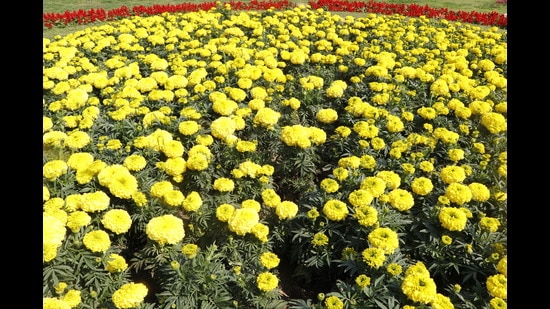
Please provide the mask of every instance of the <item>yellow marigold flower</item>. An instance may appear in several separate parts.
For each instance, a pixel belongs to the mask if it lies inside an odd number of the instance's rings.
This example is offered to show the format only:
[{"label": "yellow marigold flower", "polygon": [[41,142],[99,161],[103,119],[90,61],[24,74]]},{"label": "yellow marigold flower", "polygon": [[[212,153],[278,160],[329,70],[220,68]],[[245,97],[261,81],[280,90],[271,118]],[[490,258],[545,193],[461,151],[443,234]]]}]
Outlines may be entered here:
[{"label": "yellow marigold flower", "polygon": [[75,130],[76,131],[71,131],[64,140],[64,145],[71,149],[76,150],[77,150],[81,149],[85,147],[91,142],[91,138],[90,137],[86,132]]},{"label": "yellow marigold flower", "polygon": [[120,255],[115,253],[112,253],[107,257],[106,262],[105,269],[111,273],[116,273],[121,272],[127,269],[128,265],[125,260],[124,257]]},{"label": "yellow marigold flower", "polygon": [[54,181],[59,177],[67,173],[69,167],[65,161],[61,160],[53,160],[45,163],[43,167],[43,176],[50,181]]},{"label": "yellow marigold flower", "polygon": [[131,282],[123,285],[117,290],[112,294],[112,300],[116,308],[121,309],[125,309],[134,308],[140,305],[144,300],[147,295],[148,290],[145,284],[141,283],[135,283]]},{"label": "yellow marigold flower", "polygon": [[339,126],[335,129],[335,133],[337,133],[340,137],[345,138],[349,136],[351,134],[352,130],[348,127],[343,126]]},{"label": "yellow marigold flower", "polygon": [[400,118],[397,116],[390,114],[386,116],[387,123],[386,121],[386,128],[387,128],[389,132],[394,133],[400,132],[404,130],[404,125]]},{"label": "yellow marigold flower", "polygon": [[49,297],[44,297],[43,300],[43,309],[71,309],[71,306],[65,301],[61,299]]},{"label": "yellow marigold flower", "polygon": [[278,121],[282,114],[268,107],[265,107],[258,110],[253,120],[254,124],[262,126],[268,128],[272,128]]},{"label": "yellow marigold flower", "polygon": [[55,147],[59,147],[63,145],[68,135],[64,132],[56,131],[49,131],[51,132],[46,132],[42,137],[42,143],[46,146]]},{"label": "yellow marigold flower", "polygon": [[169,206],[175,207],[182,206],[183,202],[185,198],[184,194],[179,190],[175,189],[174,189],[167,191],[162,197],[164,202]]},{"label": "yellow marigold flower", "polygon": [[116,164],[114,165],[108,166],[103,169],[99,172],[97,176],[100,184],[108,188],[111,193],[115,196],[119,198],[126,199],[130,199],[133,193],[138,190],[138,184],[137,180],[124,165]]},{"label": "yellow marigold flower", "polygon": [[89,213],[98,212],[104,210],[108,208],[110,203],[110,198],[105,192],[101,191],[97,191],[95,192],[90,192],[82,194],[80,200],[81,204],[81,210],[85,211]]},{"label": "yellow marigold flower", "polygon": [[386,270],[390,275],[395,276],[396,276],[402,273],[402,266],[396,263],[391,263],[387,266]]},{"label": "yellow marigold flower", "polygon": [[277,287],[279,283],[279,279],[273,274],[269,272],[263,272],[258,275],[257,278],[256,282],[259,289],[264,292],[268,292],[276,288],[278,288]]},{"label": "yellow marigold flower", "polygon": [[196,133],[200,130],[200,126],[196,121],[192,120],[186,120],[188,121],[183,121],[178,124],[178,132],[182,134],[183,135],[188,136],[192,135]]},{"label": "yellow marigold flower", "polygon": [[254,209],[248,208],[241,208],[235,210],[232,215],[228,222],[229,229],[234,232],[238,235],[242,236],[246,234],[251,232],[253,228],[259,221],[259,214]]},{"label": "yellow marigold flower", "polygon": [[384,180],[386,184],[386,187],[390,189],[394,189],[399,188],[399,187],[401,183],[401,177],[396,172],[383,170],[378,172],[377,172],[375,176]]},{"label": "yellow marigold flower", "polygon": [[484,231],[485,230],[488,231],[492,233],[496,232],[500,226],[500,222],[497,218],[489,217],[484,217],[480,219],[480,225]]},{"label": "yellow marigold flower", "polygon": [[101,221],[104,227],[109,230],[116,234],[120,234],[125,233],[130,229],[132,223],[132,219],[126,210],[122,209],[112,209],[103,214]]},{"label": "yellow marigold flower", "polygon": [[347,169],[342,167],[338,167],[334,169],[333,169],[332,173],[335,178],[340,181],[344,180],[349,177],[349,173]]},{"label": "yellow marigold flower", "polygon": [[185,210],[188,211],[196,211],[202,206],[203,202],[203,201],[199,193],[195,191],[191,191],[185,198],[182,205]]},{"label": "yellow marigold flower", "polygon": [[111,139],[106,143],[105,147],[110,150],[116,150],[122,148],[122,143],[120,140],[116,139]]},{"label": "yellow marigold flower", "polygon": [[423,171],[428,173],[433,171],[434,170],[434,166],[432,162],[427,161],[423,161],[419,163],[419,168]]},{"label": "yellow marigold flower", "polygon": [[[83,195],[74,193],[75,194],[70,194],[65,197],[65,202],[64,209],[69,212],[74,212],[80,209],[81,209],[82,196]],[[56,199],[55,197],[51,200]],[[46,207],[43,208],[46,210]],[[46,202],[44,205],[46,206]]]},{"label": "yellow marigold flower", "polygon": [[312,245],[315,247],[328,245],[329,240],[328,236],[321,232],[315,233],[312,239]]},{"label": "yellow marigold flower", "polygon": [[81,291],[72,289],[70,289],[63,295],[61,299],[65,302],[72,308],[74,308],[78,306],[81,302],[82,301],[81,296]]},{"label": "yellow marigold flower", "polygon": [[293,125],[291,126],[283,126],[281,134],[281,139],[286,145],[291,146],[297,146],[303,149],[311,147],[310,132],[309,128],[305,127],[301,125]]},{"label": "yellow marigold flower", "polygon": [[414,198],[412,194],[408,191],[403,189],[394,189],[388,193],[389,202],[391,206],[400,211],[406,211],[413,207],[414,205]]},{"label": "yellow marigold flower", "polygon": [[324,303],[327,308],[328,309],[342,309],[344,308],[344,304],[343,301],[336,296],[328,296],[324,301]]},{"label": "yellow marigold flower", "polygon": [[91,153],[83,152],[78,152],[70,155],[70,156],[67,160],[67,164],[71,169],[78,170],[84,169],[88,167],[94,161],[94,157]]},{"label": "yellow marigold flower", "polygon": [[248,141],[238,140],[235,148],[240,152],[255,152],[256,150],[257,145],[257,141]]},{"label": "yellow marigold flower", "polygon": [[48,188],[49,187],[47,187],[43,185],[43,201],[48,201],[50,198],[50,192]]},{"label": "yellow marigold flower", "polygon": [[223,98],[225,99],[217,99],[213,101],[212,106],[213,111],[220,115],[224,116],[228,116],[234,113],[238,108],[239,107],[237,102],[228,98]]},{"label": "yellow marigold flower", "polygon": [[133,171],[139,171],[143,169],[147,165],[147,161],[146,160],[143,156],[135,154],[134,154],[125,158],[123,162],[123,166],[125,166],[128,170]]},{"label": "yellow marigold flower", "polygon": [[504,300],[508,299],[507,298],[507,278],[505,275],[501,274],[497,274],[495,275],[489,276],[486,281],[487,290],[491,296],[500,298]]},{"label": "yellow marigold flower", "polygon": [[341,167],[346,168],[355,169],[359,168],[362,162],[360,157],[355,156],[351,156],[347,157],[344,157],[339,159],[338,162],[338,166]]},{"label": "yellow marigold flower", "polygon": [[431,107],[421,107],[417,109],[417,111],[418,115],[427,120],[431,120],[435,118],[437,115],[437,113],[435,109]]},{"label": "yellow marigold flower", "polygon": [[216,216],[219,221],[225,222],[229,221],[235,211],[236,210],[234,206],[229,204],[222,204],[217,207],[216,212]]},{"label": "yellow marigold flower", "polygon": [[243,174],[248,176],[252,178],[256,178],[263,168],[262,166],[249,160],[240,163],[238,169],[243,172]]},{"label": "yellow marigold flower", "polygon": [[439,127],[434,130],[433,135],[439,140],[446,144],[455,144],[457,143],[460,136],[458,133],[449,130],[445,128]]},{"label": "yellow marigold flower", "polygon": [[264,86],[254,86],[250,91],[252,98],[257,99],[263,100],[267,98],[268,96],[268,94]]},{"label": "yellow marigold flower", "polygon": [[288,106],[294,110],[298,110],[301,104],[301,103],[297,98],[291,97],[293,98],[285,99],[280,103],[284,106]]},{"label": "yellow marigold flower", "polygon": [[261,209],[261,204],[257,201],[252,199],[248,199],[241,202],[241,207],[244,208],[249,208],[253,209],[257,212],[259,212]]},{"label": "yellow marigold flower", "polygon": [[185,150],[183,145],[180,141],[174,140],[169,140],[164,142],[161,146],[160,150],[169,158],[173,158],[180,157],[182,156]]},{"label": "yellow marigold flower", "polygon": [[213,188],[218,191],[221,192],[232,192],[235,187],[235,185],[232,179],[224,177],[223,177],[216,179],[213,184]]},{"label": "yellow marigold flower", "polygon": [[415,168],[413,164],[409,163],[402,163],[401,166],[404,173],[409,174],[413,174],[415,172]]},{"label": "yellow marigold flower", "polygon": [[247,96],[247,92],[242,89],[238,88],[231,87],[227,87],[225,90],[230,98],[236,101],[236,102],[240,102],[244,100]]},{"label": "yellow marigold flower", "polygon": [[326,178],[321,181],[320,186],[326,193],[333,193],[338,191],[339,189],[339,183],[335,180],[330,178]]},{"label": "yellow marigold flower", "polygon": [[44,211],[51,212],[49,211],[60,209],[64,207],[65,203],[65,202],[62,198],[56,197],[54,197],[45,202],[43,206]]},{"label": "yellow marigold flower", "polygon": [[102,230],[95,230],[89,232],[85,234],[82,240],[85,247],[93,252],[100,252],[104,253],[109,249],[111,245],[111,241],[109,237],[108,233]]},{"label": "yellow marigold flower", "polygon": [[295,217],[298,211],[298,205],[295,203],[291,201],[283,201],[276,206],[275,207],[275,211],[280,220],[289,219],[291,219]]},{"label": "yellow marigold flower", "polygon": [[180,269],[180,265],[181,266],[179,262],[174,260],[173,259],[170,263],[171,268],[172,270],[176,270]]},{"label": "yellow marigold flower", "polygon": [[269,227],[266,225],[262,223],[256,223],[250,232],[259,240],[264,243],[268,241],[267,237],[269,233]]},{"label": "yellow marigold flower", "polygon": [[507,309],[507,305],[506,301],[501,298],[495,297],[489,301],[490,309]]},{"label": "yellow marigold flower", "polygon": [[198,245],[194,244],[187,244],[182,247],[182,252],[187,258],[192,259],[196,256],[199,249]]},{"label": "yellow marigold flower", "polygon": [[465,228],[467,221],[467,217],[465,213],[459,209],[455,207],[443,207],[440,211],[438,217],[441,224],[444,228],[450,231],[461,231]]},{"label": "yellow marigold flower", "polygon": [[466,173],[464,168],[460,166],[452,165],[448,166],[446,166],[441,169],[440,176],[443,182],[447,184],[449,184],[457,182],[462,182],[466,177]]},{"label": "yellow marigold flower", "polygon": [[309,130],[310,131],[309,136],[312,143],[316,145],[320,145],[326,142],[326,132],[323,130],[319,128],[315,127],[310,127]]},{"label": "yellow marigold flower", "polygon": [[374,198],[374,196],[368,191],[364,189],[358,189],[351,192],[348,197],[348,200],[353,206],[358,207],[370,205]]},{"label": "yellow marigold flower", "polygon": [[379,130],[376,126],[365,121],[357,121],[353,126],[353,131],[355,131],[360,137],[365,138],[373,138],[378,136]]},{"label": "yellow marigold flower", "polygon": [[463,205],[463,204],[468,202],[471,201],[472,197],[472,193],[469,187],[465,185],[456,182],[448,185],[447,189],[446,187],[445,195],[450,201],[459,205]]},{"label": "yellow marigold flower", "polygon": [[375,225],[378,221],[378,211],[374,207],[367,205],[362,205],[364,206],[360,206],[356,207],[354,217],[355,218],[357,219],[359,224],[363,226],[370,226]]},{"label": "yellow marigold flower", "polygon": [[451,237],[447,235],[442,235],[441,240],[441,242],[445,245],[449,245],[451,244],[453,240],[452,237]]},{"label": "yellow marigold flower", "polygon": [[450,160],[456,163],[457,162],[464,159],[465,152],[461,149],[455,148],[456,149],[452,149],[448,150],[448,153]]},{"label": "yellow marigold flower", "polygon": [[399,246],[399,239],[397,233],[391,229],[387,228],[380,227],[375,229],[369,233],[367,238],[370,244],[374,247],[378,248],[383,249],[385,254],[392,254]]},{"label": "yellow marigold flower", "polygon": [[432,302],[435,298],[437,293],[437,288],[435,283],[433,279],[428,276],[416,273],[412,274],[406,275],[402,282],[401,287],[402,292],[406,295],[409,300],[423,304],[428,304]]},{"label": "yellow marigold flower", "polygon": [[49,131],[53,126],[53,122],[51,118],[49,117],[43,116],[43,133]]},{"label": "yellow marigold flower", "polygon": [[320,109],[316,114],[316,118],[319,122],[323,123],[328,124],[332,123],[338,119],[338,115],[336,111],[334,109],[328,108],[324,108],[326,109]]},{"label": "yellow marigold flower", "polygon": [[90,224],[92,218],[89,214],[83,211],[73,211],[68,215],[67,220],[66,226],[74,233],[78,232],[81,228]]},{"label": "yellow marigold flower", "polygon": [[138,207],[142,207],[146,205],[147,203],[147,196],[142,192],[137,191],[132,194],[132,199],[134,202]]},{"label": "yellow marigold flower", "polygon": [[307,212],[307,216],[309,219],[314,220],[320,215],[316,207],[314,207]]},{"label": "yellow marigold flower", "polygon": [[235,132],[236,128],[236,126],[235,122],[232,118],[224,116],[222,116],[212,121],[210,125],[212,137],[213,136],[224,141],[226,137],[231,135]]},{"label": "yellow marigold flower", "polygon": [[[360,167],[372,171],[376,166],[376,160],[373,156],[366,154],[360,157]],[[370,141],[373,142],[376,140],[378,140],[378,138],[374,138]],[[376,151],[376,147],[373,146],[373,147]],[[384,143],[383,141],[382,139],[382,143]]]},{"label": "yellow marigold flower", "polygon": [[274,207],[278,206],[281,202],[281,198],[280,197],[276,192],[275,190],[271,189],[265,189],[261,194],[262,199],[264,204],[269,207]]},{"label": "yellow marigold flower", "polygon": [[365,263],[369,266],[373,268],[377,269],[382,266],[386,259],[386,257],[383,249],[372,247],[373,248],[368,248],[362,251],[362,258]]},{"label": "yellow marigold flower", "polygon": [[507,276],[507,255],[504,255],[499,261],[496,266],[497,270],[498,271],[505,276]]},{"label": "yellow marigold flower", "polygon": [[437,293],[430,303],[429,303],[432,308],[437,309],[454,309],[454,306],[451,301],[450,298],[442,294],[438,293]]},{"label": "yellow marigold flower", "polygon": [[414,178],[411,184],[411,188],[414,193],[419,195],[424,196],[428,194],[432,191],[434,187],[432,182],[429,178],[425,177],[416,177],[418,178]]},{"label": "yellow marigold flower", "polygon": [[[43,258],[44,262],[48,262],[53,259],[56,255],[57,248],[62,245],[62,243],[65,238],[66,232],[65,223],[60,220],[54,216],[47,213],[43,213],[43,236],[44,256]],[[47,247],[53,249],[48,253]]]},{"label": "yellow marigold flower", "polygon": [[168,192],[172,190],[173,190],[173,186],[171,182],[167,181],[161,181],[154,183],[151,187],[149,193],[154,197],[161,198]]},{"label": "yellow marigold flower", "polygon": [[275,253],[271,252],[264,252],[260,257],[260,263],[265,267],[269,269],[275,268],[279,265],[280,259]]},{"label": "yellow marigold flower", "polygon": [[472,193],[472,200],[476,201],[480,201],[482,202],[487,201],[490,197],[490,190],[483,184],[475,182],[468,184],[468,186]]},{"label": "yellow marigold flower", "polygon": [[362,275],[357,276],[355,280],[356,284],[362,289],[370,285],[371,281],[371,278],[364,274],[360,274]]},{"label": "yellow marigold flower", "polygon": [[346,203],[343,202],[338,200],[333,199],[329,199],[324,205],[322,211],[325,216],[329,219],[333,221],[340,221],[345,219],[349,212]]},{"label": "yellow marigold flower", "polygon": [[367,191],[374,197],[379,197],[385,192],[386,186],[386,182],[381,178],[374,176],[368,176],[362,181],[359,188]]},{"label": "yellow marigold flower", "polygon": [[148,222],[146,226],[146,233],[149,238],[157,242],[162,246],[166,244],[172,245],[177,243],[183,239],[185,235],[182,219],[178,218],[173,215],[162,215],[164,216],[154,217]]}]

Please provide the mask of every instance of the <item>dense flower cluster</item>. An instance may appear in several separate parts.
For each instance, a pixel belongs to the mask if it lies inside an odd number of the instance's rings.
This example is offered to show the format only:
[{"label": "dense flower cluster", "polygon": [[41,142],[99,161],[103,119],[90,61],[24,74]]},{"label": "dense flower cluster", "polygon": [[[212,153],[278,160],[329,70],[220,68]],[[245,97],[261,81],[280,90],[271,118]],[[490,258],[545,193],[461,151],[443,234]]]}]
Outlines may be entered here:
[{"label": "dense flower cluster", "polygon": [[[491,26],[507,27],[507,14],[499,14],[495,12],[485,13],[477,12],[453,11],[443,8],[432,8],[427,5],[423,6],[415,4],[391,4],[371,0],[367,1],[331,0],[307,1],[312,8],[322,8],[332,11],[355,12],[368,12],[387,15],[398,14],[417,17],[424,16],[431,18],[444,18],[448,20],[465,22]],[[88,10],[67,11],[63,13],[47,12],[43,14],[43,24],[45,28],[61,27],[72,24],[86,24],[101,21],[112,21],[127,18],[133,16],[150,16],[164,13],[185,12],[192,12],[200,10],[208,10],[216,6],[216,2],[186,3],[146,6],[139,5],[131,8],[124,6],[115,9],[107,10],[96,8]],[[264,10],[272,8],[280,10],[291,9],[297,5],[289,0],[262,1],[253,0],[249,1],[227,1],[235,10]],[[506,3],[508,0],[496,0],[497,3]]]},{"label": "dense flower cluster", "polygon": [[344,17],[305,5],[286,10],[238,11],[225,3],[205,10],[130,17],[43,42],[43,308],[318,308],[506,308],[507,295],[507,30],[417,16],[367,14],[362,18]]}]

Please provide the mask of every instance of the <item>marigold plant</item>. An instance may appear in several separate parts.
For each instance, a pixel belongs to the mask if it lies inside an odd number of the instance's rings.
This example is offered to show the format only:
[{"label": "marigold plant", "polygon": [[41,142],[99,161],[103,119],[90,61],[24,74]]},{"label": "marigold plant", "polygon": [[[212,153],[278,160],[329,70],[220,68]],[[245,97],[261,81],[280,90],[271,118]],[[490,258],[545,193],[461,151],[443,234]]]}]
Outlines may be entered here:
[{"label": "marigold plant", "polygon": [[306,5],[284,10],[241,11],[220,3],[206,10],[129,17],[43,41],[43,308],[423,308],[505,308],[507,297],[507,35],[504,29],[418,16],[364,14],[360,17],[342,16]]}]

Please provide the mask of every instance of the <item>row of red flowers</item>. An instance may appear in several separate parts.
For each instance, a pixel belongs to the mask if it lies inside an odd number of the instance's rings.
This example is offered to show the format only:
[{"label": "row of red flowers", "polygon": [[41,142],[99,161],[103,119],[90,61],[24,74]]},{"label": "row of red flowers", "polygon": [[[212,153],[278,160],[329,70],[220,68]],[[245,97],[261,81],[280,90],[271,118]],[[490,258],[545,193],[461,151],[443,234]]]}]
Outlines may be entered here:
[{"label": "row of red flowers", "polygon": [[[423,6],[415,4],[392,4],[371,0],[367,2],[342,0],[317,0],[307,2],[313,9],[322,8],[329,11],[342,12],[367,12],[386,15],[397,14],[414,17],[423,16],[430,18],[443,18],[448,20],[507,28],[507,15],[495,12],[485,13],[477,12],[453,11],[443,8],[432,8],[427,5]],[[186,12],[202,10],[208,10],[216,6],[216,1],[209,2],[172,4],[145,6],[137,5],[130,9],[125,6],[107,11],[101,8],[85,10],[69,11],[62,13],[43,13],[43,24],[45,28],[61,27],[69,25],[81,25],[95,22],[112,21],[133,16],[148,16],[160,14],[166,12]],[[276,9],[287,9],[297,6],[288,0],[253,0],[245,2],[232,0],[224,3],[230,4],[234,10],[264,10],[272,7]]]}]

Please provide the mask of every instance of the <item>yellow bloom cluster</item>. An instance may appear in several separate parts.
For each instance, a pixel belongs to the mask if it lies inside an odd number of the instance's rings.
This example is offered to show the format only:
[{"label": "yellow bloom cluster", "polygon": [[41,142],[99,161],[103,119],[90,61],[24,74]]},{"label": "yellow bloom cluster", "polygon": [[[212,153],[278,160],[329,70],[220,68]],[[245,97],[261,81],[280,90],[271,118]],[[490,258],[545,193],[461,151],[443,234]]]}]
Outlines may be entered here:
[{"label": "yellow bloom cluster", "polygon": [[167,244],[172,245],[177,243],[183,239],[185,235],[183,224],[183,220],[173,215],[164,215],[152,218],[147,224],[145,230],[147,235],[150,239],[155,241],[162,246]]},{"label": "yellow bloom cluster", "polygon": [[437,294],[437,287],[434,281],[430,276],[429,272],[421,261],[416,263],[417,264],[411,266],[406,270],[404,279],[401,285],[402,292],[411,300],[423,304],[429,304],[436,300],[435,299]]},{"label": "yellow bloom cluster", "polygon": [[381,227],[375,229],[368,234],[367,238],[372,247],[383,249],[385,254],[392,254],[399,246],[399,238],[396,232],[388,228]]},{"label": "yellow bloom cluster", "polygon": [[131,282],[123,285],[117,290],[112,294],[112,300],[117,309],[122,309],[135,308],[143,302],[148,292],[148,289],[144,283],[138,283]]},{"label": "yellow bloom cluster", "polygon": [[324,205],[322,209],[323,214],[329,219],[335,221],[340,221],[344,219],[345,219],[349,212],[347,205],[343,202],[339,200],[331,199],[329,199]]},{"label": "yellow bloom cluster", "polygon": [[312,146],[313,145],[320,145],[326,142],[326,132],[319,128],[315,127],[307,127],[300,125],[293,125],[291,126],[285,126],[282,128],[281,139],[286,145],[291,146],[297,146],[304,149]]},{"label": "yellow bloom cluster", "polygon": [[43,258],[44,262],[50,261],[56,257],[58,247],[60,247],[65,237],[66,232],[65,223],[54,216],[43,212]]},{"label": "yellow bloom cluster", "polygon": [[270,291],[276,288],[277,288],[278,284],[279,284],[279,280],[273,273],[269,272],[262,272],[264,273],[260,273],[257,277],[257,285],[260,290],[266,292]]}]

